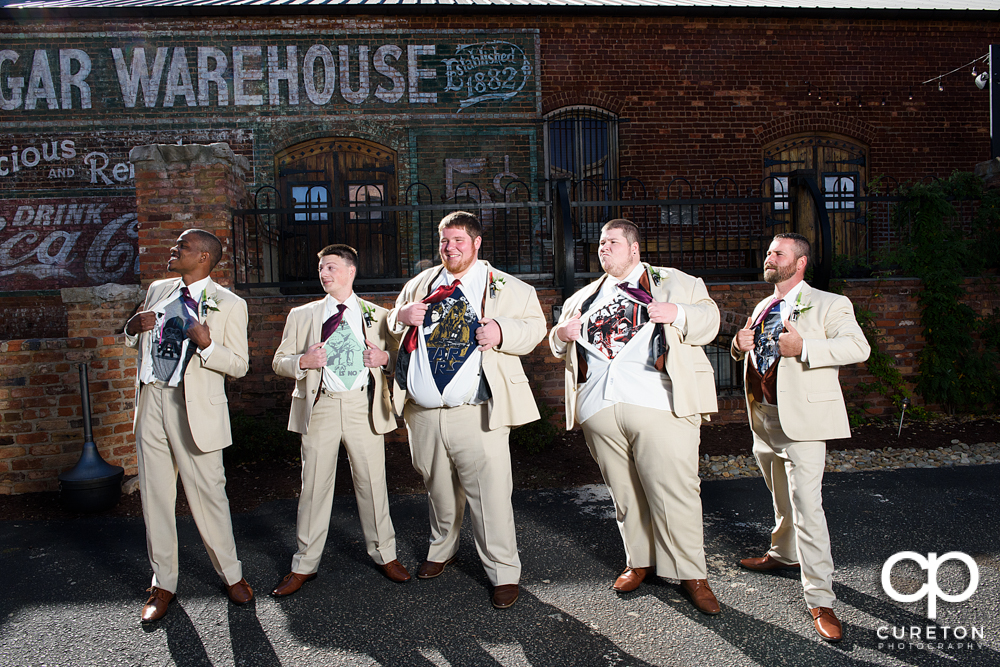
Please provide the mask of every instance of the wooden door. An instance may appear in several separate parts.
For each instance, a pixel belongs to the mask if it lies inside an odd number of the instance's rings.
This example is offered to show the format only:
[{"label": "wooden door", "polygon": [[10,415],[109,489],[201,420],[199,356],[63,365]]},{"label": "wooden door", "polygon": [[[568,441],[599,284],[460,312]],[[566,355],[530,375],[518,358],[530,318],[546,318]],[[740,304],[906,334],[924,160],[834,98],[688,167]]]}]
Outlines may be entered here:
[{"label": "wooden door", "polygon": [[316,253],[328,244],[343,243],[354,247],[359,252],[358,285],[375,284],[382,279],[398,278],[401,274],[396,217],[394,213],[374,210],[370,207],[395,205],[397,197],[395,152],[372,142],[346,138],[322,138],[296,145],[277,154],[275,160],[279,186],[286,207],[297,210],[282,217],[282,280],[314,280],[316,276]]},{"label": "wooden door", "polygon": [[817,223],[817,212],[811,200],[804,197],[789,197],[789,174],[796,172],[813,178],[824,195],[826,210],[831,223],[833,244],[832,255],[864,256],[868,249],[868,229],[865,206],[860,199],[867,180],[867,147],[850,139],[830,134],[809,134],[790,137],[772,143],[764,149],[765,194],[779,197],[766,217],[774,232],[795,231],[809,238],[815,249],[820,250]]}]

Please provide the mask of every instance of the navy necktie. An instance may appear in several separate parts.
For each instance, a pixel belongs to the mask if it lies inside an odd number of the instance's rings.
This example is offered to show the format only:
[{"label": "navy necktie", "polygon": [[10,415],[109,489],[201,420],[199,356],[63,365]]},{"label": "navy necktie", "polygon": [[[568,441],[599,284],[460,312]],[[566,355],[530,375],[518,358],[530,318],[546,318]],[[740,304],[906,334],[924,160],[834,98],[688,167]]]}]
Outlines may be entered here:
[{"label": "navy necktie", "polygon": [[336,307],[338,312],[331,316],[323,323],[322,330],[322,340],[325,341],[334,333],[342,321],[344,313],[347,307],[343,304],[341,304]]}]

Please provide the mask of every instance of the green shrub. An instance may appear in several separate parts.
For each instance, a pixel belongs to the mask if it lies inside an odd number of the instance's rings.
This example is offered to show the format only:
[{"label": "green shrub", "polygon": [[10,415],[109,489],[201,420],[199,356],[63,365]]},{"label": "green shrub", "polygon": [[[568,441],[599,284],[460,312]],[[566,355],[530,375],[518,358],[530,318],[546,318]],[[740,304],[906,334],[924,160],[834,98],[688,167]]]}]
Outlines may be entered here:
[{"label": "green shrub", "polygon": [[510,435],[510,444],[524,448],[530,454],[538,454],[546,450],[552,443],[558,433],[558,428],[552,424],[550,417],[554,414],[554,410],[546,404],[536,399],[536,403],[540,414],[540,419],[512,428]]},{"label": "green shrub", "polygon": [[242,411],[231,415],[233,445],[224,450],[224,460],[227,465],[235,465],[268,461],[282,461],[297,460],[300,453],[300,435],[287,430],[287,414],[267,413],[251,416]]}]

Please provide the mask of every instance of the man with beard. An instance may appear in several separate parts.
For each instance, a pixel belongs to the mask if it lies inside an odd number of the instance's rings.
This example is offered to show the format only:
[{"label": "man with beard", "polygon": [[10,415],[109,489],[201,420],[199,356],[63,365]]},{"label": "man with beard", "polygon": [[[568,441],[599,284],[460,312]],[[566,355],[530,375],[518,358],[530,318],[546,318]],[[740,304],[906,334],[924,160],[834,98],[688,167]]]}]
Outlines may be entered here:
[{"label": "man with beard", "polygon": [[507,609],[517,601],[521,566],[517,549],[511,497],[513,487],[508,439],[510,427],[539,419],[539,414],[518,356],[530,353],[545,336],[545,319],[534,288],[478,259],[483,230],[478,218],[467,212],[453,212],[439,222],[441,266],[429,268],[410,280],[404,287],[388,319],[391,334],[401,338],[395,377],[394,403],[406,422],[413,466],[422,476],[428,492],[431,541],[426,561],[421,564],[416,577],[423,579],[438,577],[455,558],[467,499],[470,507],[476,547],[493,589],[492,606]]},{"label": "man with beard", "polygon": [[717,409],[713,369],[701,347],[717,337],[721,317],[702,280],[670,268],[654,267],[640,262],[638,227],[626,219],[607,222],[600,237],[599,258],[606,275],[577,292],[565,302],[560,320],[548,336],[552,353],[565,361],[565,398],[567,430],[579,423],[611,493],[626,554],[626,568],[612,587],[622,594],[636,589],[650,572],[677,580],[696,608],[707,614],[719,614],[720,607],[707,582],[698,460],[701,421]]},{"label": "man with beard", "polygon": [[776,234],[766,254],[763,279],[774,286],[774,294],[758,303],[744,328],[734,337],[731,352],[735,359],[745,359],[745,393],[753,438],[753,451],[773,500],[775,522],[769,551],[762,557],[741,559],[743,568],[764,572],[779,569],[800,569],[805,598],[818,633],[827,642],[842,640],[842,626],[831,608],[835,598],[832,586],[833,564],[827,524],[822,505],[822,480],[825,464],[827,439],[850,437],[849,421],[838,377],[840,366],[866,361],[871,349],[854,315],[853,307],[848,298],[815,289],[803,281],[810,250],[809,240],[797,233]]}]

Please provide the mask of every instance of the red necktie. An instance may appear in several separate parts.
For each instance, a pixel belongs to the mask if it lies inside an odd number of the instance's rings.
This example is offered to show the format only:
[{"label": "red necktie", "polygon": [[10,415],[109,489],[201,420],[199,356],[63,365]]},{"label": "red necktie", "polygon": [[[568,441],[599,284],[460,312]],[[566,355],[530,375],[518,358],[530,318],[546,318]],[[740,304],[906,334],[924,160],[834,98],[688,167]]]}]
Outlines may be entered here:
[{"label": "red necktie", "polygon": [[322,326],[322,333],[321,337],[323,341],[326,341],[336,330],[342,321],[344,313],[347,307],[343,304],[337,305],[337,313],[334,314],[325,321]]},{"label": "red necktie", "polygon": [[[442,285],[420,302],[430,304],[439,302],[451,296],[460,284],[460,280],[456,279],[451,285],[447,286]],[[417,348],[417,334],[419,327],[414,325],[405,335],[403,341],[403,347],[407,353],[411,353]]]}]

